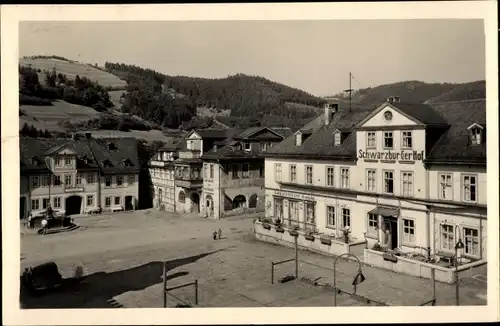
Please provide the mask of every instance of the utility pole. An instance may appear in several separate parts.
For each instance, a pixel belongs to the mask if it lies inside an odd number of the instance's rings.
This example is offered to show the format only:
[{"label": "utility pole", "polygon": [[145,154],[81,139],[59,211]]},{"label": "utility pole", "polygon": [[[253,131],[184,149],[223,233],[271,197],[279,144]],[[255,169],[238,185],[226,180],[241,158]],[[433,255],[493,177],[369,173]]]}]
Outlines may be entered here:
[{"label": "utility pole", "polygon": [[349,72],[349,89],[343,91],[349,93],[349,111],[351,111],[352,105],[352,94],[353,90],[351,85],[352,81],[352,74],[353,73]]}]

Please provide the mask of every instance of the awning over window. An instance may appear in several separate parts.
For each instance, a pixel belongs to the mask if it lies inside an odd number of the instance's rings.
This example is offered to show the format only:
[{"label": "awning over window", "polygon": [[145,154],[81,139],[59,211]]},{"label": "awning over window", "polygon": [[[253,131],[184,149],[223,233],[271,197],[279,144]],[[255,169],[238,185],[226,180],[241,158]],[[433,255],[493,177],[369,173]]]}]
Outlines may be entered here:
[{"label": "awning over window", "polygon": [[242,195],[248,198],[249,197],[254,194],[258,196],[263,194],[263,189],[260,187],[244,187],[240,188],[233,188],[225,189],[225,194],[233,201],[235,197],[239,195]]},{"label": "awning over window", "polygon": [[399,215],[399,210],[398,208],[394,208],[378,206],[377,207],[369,212],[371,214],[386,216],[398,217]]}]

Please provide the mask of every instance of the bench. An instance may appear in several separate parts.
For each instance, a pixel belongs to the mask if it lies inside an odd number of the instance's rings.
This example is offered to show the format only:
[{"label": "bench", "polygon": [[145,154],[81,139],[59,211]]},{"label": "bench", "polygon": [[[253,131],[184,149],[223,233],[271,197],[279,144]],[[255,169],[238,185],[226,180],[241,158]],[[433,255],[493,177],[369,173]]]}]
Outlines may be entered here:
[{"label": "bench", "polygon": [[85,209],[85,213],[89,215],[97,214],[101,213],[101,209],[98,207],[90,207]]},{"label": "bench", "polygon": [[111,206],[111,212],[119,212],[124,211],[124,208],[120,205],[114,205],[116,206]]}]

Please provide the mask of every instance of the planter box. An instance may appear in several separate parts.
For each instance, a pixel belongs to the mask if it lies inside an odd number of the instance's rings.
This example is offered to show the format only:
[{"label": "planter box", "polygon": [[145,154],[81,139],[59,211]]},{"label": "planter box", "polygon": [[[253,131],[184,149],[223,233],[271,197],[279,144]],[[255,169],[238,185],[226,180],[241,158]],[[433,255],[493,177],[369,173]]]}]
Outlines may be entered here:
[{"label": "planter box", "polygon": [[306,234],[305,236],[304,234],[304,238],[309,241],[314,241],[315,239],[314,235],[310,234]]},{"label": "planter box", "polygon": [[386,261],[390,261],[394,263],[397,263],[398,261],[398,257],[395,256],[391,254],[386,253],[382,253],[384,254],[382,255],[384,260]]},{"label": "planter box", "polygon": [[271,229],[271,225],[267,223],[263,223],[262,225],[264,229],[270,230]]},{"label": "planter box", "polygon": [[289,234],[292,236],[297,237],[298,235],[298,231],[296,230],[289,230]]},{"label": "planter box", "polygon": [[332,242],[333,241],[329,238],[320,238],[320,242],[325,245],[331,246]]},{"label": "planter box", "polygon": [[281,227],[277,227],[276,226],[275,231],[279,233],[284,233],[285,230]]}]

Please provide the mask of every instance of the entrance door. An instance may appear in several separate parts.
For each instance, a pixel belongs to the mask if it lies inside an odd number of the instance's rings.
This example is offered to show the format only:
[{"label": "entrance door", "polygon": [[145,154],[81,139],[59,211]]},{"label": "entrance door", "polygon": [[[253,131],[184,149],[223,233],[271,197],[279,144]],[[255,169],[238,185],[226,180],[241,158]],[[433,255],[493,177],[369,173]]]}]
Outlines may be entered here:
[{"label": "entrance door", "polygon": [[191,199],[191,212],[196,212],[197,214],[200,210],[200,206],[199,208],[200,202],[200,198],[198,194],[199,193],[193,192],[190,197]]},{"label": "entrance door", "polygon": [[391,217],[384,217],[385,235],[385,244],[387,244],[389,249],[394,249],[398,247],[398,233],[397,220]]},{"label": "entrance door", "polygon": [[206,206],[207,216],[209,217],[213,217],[214,209],[213,204],[213,200],[211,196],[209,195],[207,195],[206,200]]},{"label": "entrance door", "polygon": [[66,215],[72,215],[79,214],[81,213],[82,199],[80,196],[74,195],[73,196],[67,197],[65,203],[65,209]]},{"label": "entrance door", "polygon": [[125,210],[133,210],[133,196],[126,196],[125,199]]},{"label": "entrance door", "polygon": [[20,219],[23,219],[25,217],[26,207],[26,198],[24,197],[20,197]]}]

